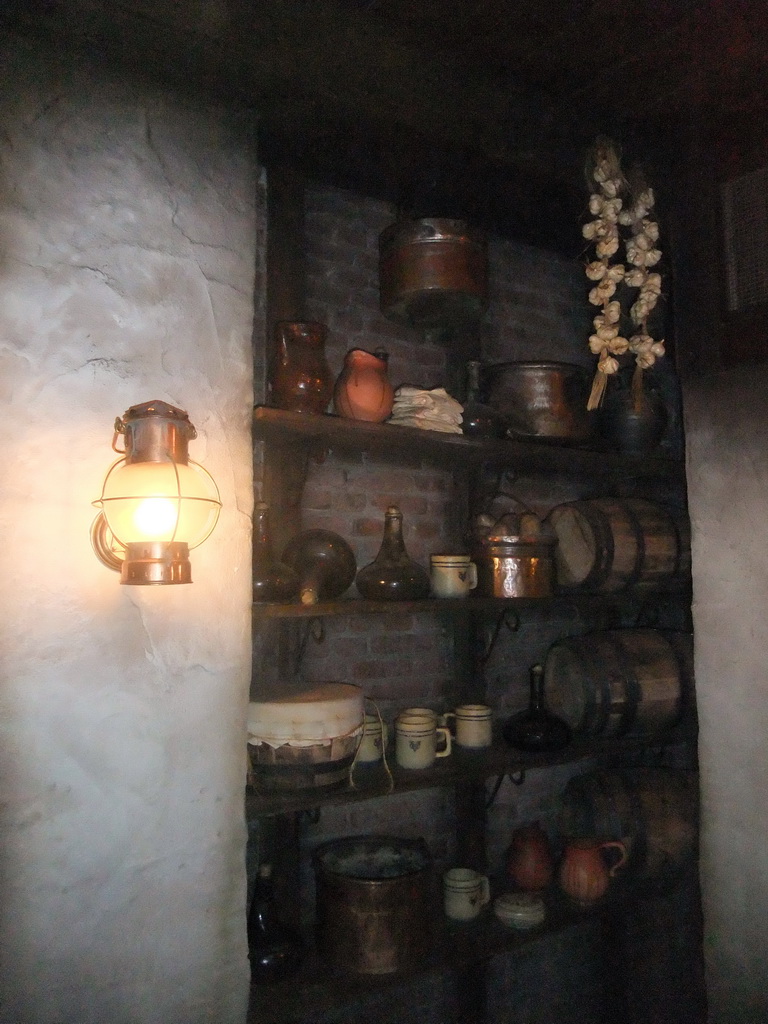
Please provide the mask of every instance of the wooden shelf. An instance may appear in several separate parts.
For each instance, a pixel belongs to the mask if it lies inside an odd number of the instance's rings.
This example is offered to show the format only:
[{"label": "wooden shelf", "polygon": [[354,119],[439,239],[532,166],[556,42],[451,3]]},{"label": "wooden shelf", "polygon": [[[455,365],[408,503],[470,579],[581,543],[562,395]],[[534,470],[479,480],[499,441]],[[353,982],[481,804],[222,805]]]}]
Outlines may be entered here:
[{"label": "wooden shelf", "polygon": [[481,963],[500,953],[513,952],[548,935],[598,919],[606,919],[627,910],[639,897],[627,886],[616,884],[608,896],[591,908],[579,908],[557,891],[545,894],[547,917],[541,925],[521,931],[504,925],[495,916],[490,905],[474,922],[458,923],[448,921],[437,906],[431,954],[414,964],[412,970],[386,975],[359,975],[331,970],[312,951],[298,975],[277,983],[251,986],[248,1024],[301,1024],[309,1011],[313,1015],[351,1005],[419,975],[448,970],[465,969]]},{"label": "wooden shelf", "polygon": [[509,466],[519,471],[628,478],[651,478],[680,482],[684,481],[684,467],[681,461],[657,456],[622,455],[612,451],[563,446],[540,441],[480,439],[390,424],[375,424],[350,420],[326,414],[316,415],[289,412],[259,405],[254,411],[254,436],[257,440],[286,441],[292,438],[316,455],[331,450],[356,453],[363,452],[395,458],[414,456],[448,468],[468,468],[479,465]]},{"label": "wooden shelf", "polygon": [[254,620],[277,619],[302,619],[345,615],[376,614],[431,613],[452,617],[479,616],[497,616],[506,611],[519,611],[552,608],[569,608],[581,611],[597,611],[629,608],[654,602],[672,596],[679,598],[690,598],[690,588],[679,584],[647,591],[636,590],[608,593],[557,593],[549,597],[537,598],[484,598],[474,597],[450,599],[429,598],[416,601],[374,601],[351,597],[309,605],[294,603],[253,603],[252,610]]},{"label": "wooden shelf", "polygon": [[578,738],[558,752],[534,754],[513,749],[499,737],[488,750],[473,753],[455,745],[452,755],[437,760],[431,768],[416,770],[403,769],[397,766],[391,746],[386,753],[394,784],[392,790],[383,765],[356,766],[353,776],[354,784],[300,791],[246,788],[246,818],[298,812],[324,806],[345,804],[425,789],[458,785],[464,783],[481,782],[488,778],[589,759],[602,760],[613,759],[634,751],[672,747],[691,739],[695,725],[685,722],[659,737],[631,736],[604,738]]}]

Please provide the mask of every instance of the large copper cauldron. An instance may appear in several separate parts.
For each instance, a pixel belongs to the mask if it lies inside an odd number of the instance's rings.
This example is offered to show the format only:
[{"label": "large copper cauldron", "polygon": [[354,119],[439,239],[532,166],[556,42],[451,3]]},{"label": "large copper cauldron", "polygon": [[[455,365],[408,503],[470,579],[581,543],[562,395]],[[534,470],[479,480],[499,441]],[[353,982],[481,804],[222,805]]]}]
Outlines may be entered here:
[{"label": "large copper cauldron", "polygon": [[426,330],[465,326],[479,321],[487,303],[487,244],[484,237],[462,220],[439,218],[397,221],[382,232],[379,240],[380,262],[380,307],[385,316],[400,323]]},{"label": "large copper cauldron", "polygon": [[334,839],[316,848],[313,858],[317,885],[317,915],[319,951],[330,967],[343,971],[364,974],[385,974],[411,967],[429,952],[433,913],[431,857],[424,841],[373,835]]},{"label": "large copper cauldron", "polygon": [[485,367],[483,374],[487,392],[487,402],[506,419],[509,437],[565,444],[578,444],[586,441],[592,436],[594,422],[592,414],[586,412],[591,384],[591,374],[583,366],[562,362],[541,360],[498,363]]}]

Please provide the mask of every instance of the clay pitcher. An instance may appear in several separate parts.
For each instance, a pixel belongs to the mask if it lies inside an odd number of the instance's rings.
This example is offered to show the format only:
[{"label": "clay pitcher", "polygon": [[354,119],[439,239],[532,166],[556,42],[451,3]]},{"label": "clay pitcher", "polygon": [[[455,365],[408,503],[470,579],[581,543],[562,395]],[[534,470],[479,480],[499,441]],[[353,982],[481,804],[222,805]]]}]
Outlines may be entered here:
[{"label": "clay pitcher", "polygon": [[[625,845],[619,841],[604,841],[593,839],[572,840],[566,847],[559,873],[559,882],[562,890],[576,902],[583,906],[590,906],[596,902],[605,894],[611,879],[620,867],[625,864],[628,854]],[[615,847],[620,853],[620,858],[612,867],[608,867],[604,859],[603,851]]]},{"label": "clay pitcher", "polygon": [[537,821],[517,829],[513,832],[506,860],[507,874],[517,889],[532,892],[543,890],[551,883],[554,873],[554,860],[548,837]]},{"label": "clay pitcher", "polygon": [[394,391],[388,377],[387,355],[382,349],[372,353],[356,347],[347,352],[342,370],[336,381],[333,394],[334,410],[340,416],[351,419],[379,423],[384,421],[391,414],[394,398]]},{"label": "clay pitcher", "polygon": [[317,414],[325,413],[333,392],[333,376],[325,355],[326,326],[319,323],[299,321],[283,321],[276,324],[276,359],[271,391],[273,404],[278,408],[290,411]]}]

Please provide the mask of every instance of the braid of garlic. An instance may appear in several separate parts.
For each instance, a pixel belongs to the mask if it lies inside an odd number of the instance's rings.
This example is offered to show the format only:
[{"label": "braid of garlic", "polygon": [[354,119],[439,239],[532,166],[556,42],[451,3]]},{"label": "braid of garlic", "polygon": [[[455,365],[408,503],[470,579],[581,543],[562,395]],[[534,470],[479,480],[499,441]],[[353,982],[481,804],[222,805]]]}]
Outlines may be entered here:
[{"label": "braid of garlic", "polygon": [[653,216],[655,197],[651,188],[640,182],[633,205],[620,213],[620,223],[631,228],[631,236],[626,245],[627,262],[633,267],[625,276],[625,284],[638,289],[638,296],[630,308],[629,315],[636,329],[629,341],[629,350],[635,354],[636,369],[632,386],[637,400],[642,389],[642,371],[653,366],[656,360],[665,354],[664,340],[655,341],[649,333],[647,322],[661,295],[661,275],[650,270],[661,260],[661,250],[656,247],[659,237],[659,226]]},{"label": "braid of garlic", "polygon": [[629,342],[619,334],[620,304],[613,297],[620,282],[624,279],[626,269],[623,263],[610,263],[620,247],[619,224],[622,212],[621,192],[627,187],[614,146],[605,140],[598,140],[594,153],[594,163],[591,176],[597,187],[590,197],[589,210],[594,218],[583,226],[582,233],[585,239],[594,243],[597,259],[586,265],[586,278],[595,283],[589,293],[589,303],[602,308],[602,312],[592,320],[595,330],[589,340],[590,351],[598,357],[597,369],[587,405],[588,411],[597,408],[602,402],[608,375],[618,372],[619,364],[615,356],[623,354],[629,347]]}]

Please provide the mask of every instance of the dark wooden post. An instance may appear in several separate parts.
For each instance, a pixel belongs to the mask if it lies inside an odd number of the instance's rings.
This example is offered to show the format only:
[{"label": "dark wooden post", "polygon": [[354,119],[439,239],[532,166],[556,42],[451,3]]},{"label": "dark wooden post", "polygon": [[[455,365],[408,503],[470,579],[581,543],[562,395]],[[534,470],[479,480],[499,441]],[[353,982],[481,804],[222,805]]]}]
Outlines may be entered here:
[{"label": "dark wooden post", "polygon": [[276,356],[275,343],[275,324],[282,320],[301,320],[306,318],[305,185],[303,177],[293,169],[278,165],[267,169],[267,247],[266,270],[267,290],[266,313],[266,389],[267,403],[271,403],[271,390]]}]

